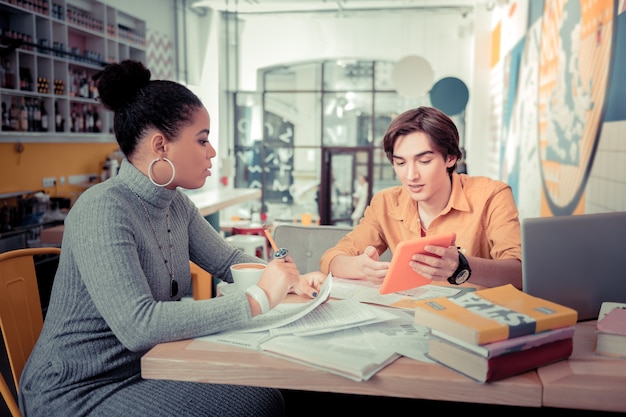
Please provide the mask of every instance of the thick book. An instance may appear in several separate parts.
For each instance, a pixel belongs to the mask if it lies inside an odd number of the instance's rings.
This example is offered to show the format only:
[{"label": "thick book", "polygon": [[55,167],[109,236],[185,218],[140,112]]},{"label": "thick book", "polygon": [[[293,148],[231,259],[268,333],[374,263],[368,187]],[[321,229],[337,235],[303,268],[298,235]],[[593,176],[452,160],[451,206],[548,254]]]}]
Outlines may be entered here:
[{"label": "thick book", "polygon": [[529,371],[555,362],[566,359],[570,356],[573,350],[573,337],[546,343],[541,345],[488,358],[443,339],[431,335],[427,356],[437,362],[449,368],[467,376],[481,383],[492,382]]},{"label": "thick book", "polygon": [[626,358],[626,304],[616,304],[605,314],[600,316],[596,324],[596,339],[595,353],[607,356]]},{"label": "thick book", "polygon": [[480,345],[537,333],[557,328],[575,325],[577,321],[577,313],[574,309],[537,297],[525,293],[511,285],[507,285],[460,294],[456,296],[444,297],[418,301],[415,309],[414,318],[416,323],[447,333],[473,344]]},{"label": "thick book", "polygon": [[431,337],[429,341],[437,338],[447,341],[484,358],[491,358],[518,351],[527,350],[545,344],[574,337],[575,331],[575,326],[568,326],[534,334],[526,335],[511,339],[507,339],[482,345],[477,345],[467,342],[452,335],[433,329],[429,332]]}]

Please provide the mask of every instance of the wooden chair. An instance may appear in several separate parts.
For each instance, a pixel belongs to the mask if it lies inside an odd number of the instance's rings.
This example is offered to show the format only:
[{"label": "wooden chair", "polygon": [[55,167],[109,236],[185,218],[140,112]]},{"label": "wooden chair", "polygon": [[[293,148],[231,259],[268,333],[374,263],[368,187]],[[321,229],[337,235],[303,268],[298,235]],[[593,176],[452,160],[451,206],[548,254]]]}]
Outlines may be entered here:
[{"label": "wooden chair", "polygon": [[212,290],[212,275],[198,266],[198,265],[190,261],[190,270],[192,281],[192,295],[194,300],[203,300],[212,298],[213,291]]},{"label": "wooden chair", "polygon": [[[43,315],[36,273],[34,257],[40,255],[59,255],[62,249],[55,247],[43,247],[12,250],[0,254],[0,324],[15,387],[19,392],[19,380],[26,362],[40,334],[43,324]],[[5,379],[0,374],[0,391],[13,417],[21,417],[17,402]]]}]

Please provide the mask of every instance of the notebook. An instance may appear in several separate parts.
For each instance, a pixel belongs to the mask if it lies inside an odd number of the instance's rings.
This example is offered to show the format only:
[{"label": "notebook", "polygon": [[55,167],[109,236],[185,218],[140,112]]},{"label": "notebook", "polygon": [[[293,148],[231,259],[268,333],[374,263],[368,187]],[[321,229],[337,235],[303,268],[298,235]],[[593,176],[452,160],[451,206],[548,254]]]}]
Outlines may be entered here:
[{"label": "notebook", "polygon": [[603,301],[626,303],[626,212],[603,213],[534,218],[526,218],[521,221],[523,280],[523,291],[531,295],[537,296],[572,308],[578,311],[578,321],[597,319]]}]

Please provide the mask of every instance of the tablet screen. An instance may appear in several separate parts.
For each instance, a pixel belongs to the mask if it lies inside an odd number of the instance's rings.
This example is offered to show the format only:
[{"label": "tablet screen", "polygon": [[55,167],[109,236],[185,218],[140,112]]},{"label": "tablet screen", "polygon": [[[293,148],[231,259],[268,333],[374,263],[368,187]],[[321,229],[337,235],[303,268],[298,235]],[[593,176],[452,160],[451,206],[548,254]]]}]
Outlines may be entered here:
[{"label": "tablet screen", "polygon": [[398,244],[393,255],[389,269],[380,288],[380,294],[387,294],[395,292],[408,290],[419,286],[432,283],[432,281],[415,272],[409,265],[412,256],[416,253],[432,254],[424,250],[425,246],[430,244],[438,246],[447,247],[451,246],[455,240],[455,233],[451,232],[442,234],[427,236],[402,242]]}]

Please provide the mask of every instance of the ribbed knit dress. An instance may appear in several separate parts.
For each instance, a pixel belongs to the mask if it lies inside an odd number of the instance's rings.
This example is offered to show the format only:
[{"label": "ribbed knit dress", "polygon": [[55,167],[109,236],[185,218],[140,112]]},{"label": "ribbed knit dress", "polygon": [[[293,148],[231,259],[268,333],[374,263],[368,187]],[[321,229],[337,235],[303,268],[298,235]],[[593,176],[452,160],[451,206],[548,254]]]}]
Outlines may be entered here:
[{"label": "ribbed knit dress", "polygon": [[[249,304],[244,293],[200,301],[177,301],[189,291],[191,283],[189,260],[193,261],[219,279],[232,282],[229,267],[232,263],[260,261],[228,245],[201,215],[196,207],[182,191],[157,187],[125,159],[117,176],[88,189],[79,197],[66,218],[61,255],[42,332],[23,372],[20,383],[19,402],[24,417],[137,416],[276,416],[284,413],[283,398],[278,390],[253,387],[142,379],[140,373],[140,357],[158,343],[196,337],[228,329],[252,319]],[[170,297],[170,276],[164,257],[170,262],[179,288],[176,296]]]}]

